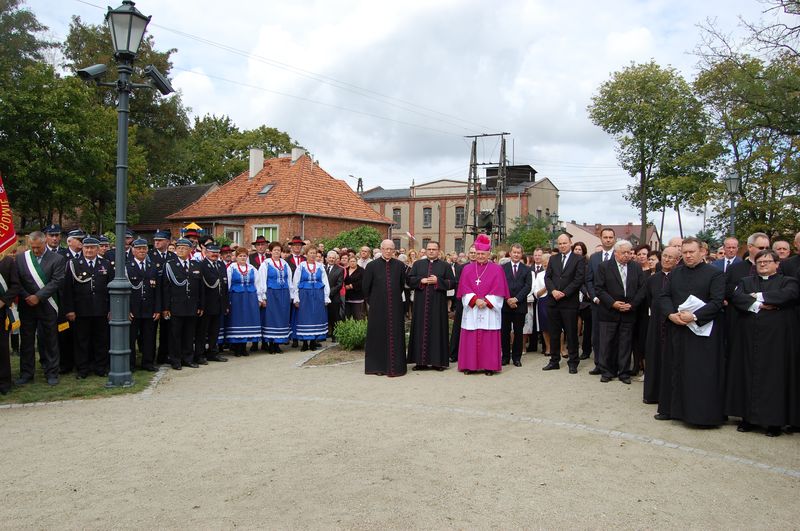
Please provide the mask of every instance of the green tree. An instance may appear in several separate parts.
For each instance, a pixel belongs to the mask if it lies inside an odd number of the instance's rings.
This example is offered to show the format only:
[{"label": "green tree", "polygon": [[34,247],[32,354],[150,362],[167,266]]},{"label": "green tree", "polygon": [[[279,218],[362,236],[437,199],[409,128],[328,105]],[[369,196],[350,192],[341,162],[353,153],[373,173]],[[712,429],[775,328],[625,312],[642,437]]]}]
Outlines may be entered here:
[{"label": "green tree", "polygon": [[[156,90],[138,89],[132,95],[130,105],[130,123],[137,127],[137,143],[142,146],[147,163],[144,177],[155,184],[165,185],[170,183],[170,177],[176,174],[179,164],[179,145],[189,134],[188,109],[184,107],[179,94],[163,96]],[[84,24],[79,17],[73,17],[69,33],[63,46],[66,68],[71,72],[95,64],[106,64],[109,70],[106,76],[108,80],[117,79],[118,73],[114,59],[109,28],[105,25]],[[173,49],[161,52],[156,50],[154,38],[148,34],[142,43],[134,65],[133,82],[142,83],[147,81],[142,69],[151,64],[168,77],[172,69],[171,55],[178,51]],[[117,92],[98,86],[95,90],[97,100],[110,107],[116,107]]]},{"label": "green tree", "polygon": [[0,81],[3,85],[21,74],[24,68],[44,60],[43,52],[58,45],[45,40],[39,37],[48,28],[40,23],[32,12],[21,7],[22,0],[0,0],[0,55]]},{"label": "green tree", "polygon": [[[742,237],[756,231],[762,231],[774,236],[791,234],[800,224],[800,183],[798,171],[798,146],[795,135],[784,134],[783,127],[776,128],[766,125],[761,100],[768,107],[781,96],[788,78],[800,79],[800,65],[784,60],[765,60],[746,56],[738,56],[705,66],[695,82],[695,88],[712,119],[715,139],[722,149],[718,165],[720,173],[737,171],[741,178],[740,195],[737,199],[736,224],[737,234]],[[702,199],[707,200],[713,205],[715,214],[711,218],[711,225],[721,232],[727,233],[729,214],[729,197],[721,183],[717,182],[704,190]]]},{"label": "green tree", "polygon": [[523,247],[524,251],[528,253],[532,252],[537,247],[542,247],[547,245],[550,238],[550,234],[547,227],[548,223],[544,220],[529,214],[529,215],[512,219],[510,224],[514,227],[507,235],[504,243],[510,245],[516,243],[520,243]]},{"label": "green tree", "polygon": [[378,248],[383,238],[375,228],[366,226],[361,226],[351,230],[340,232],[336,237],[329,239],[321,239],[321,242],[325,244],[325,249],[331,249],[335,247],[346,247],[349,249],[357,249],[363,246],[367,246],[371,248]]},{"label": "green tree", "polygon": [[702,241],[706,242],[709,246],[710,252],[715,252],[722,244],[722,239],[711,229],[705,229],[697,232],[696,237]]},{"label": "green tree", "polygon": [[[698,186],[698,182],[709,179],[709,173],[699,171],[708,163],[702,107],[692,93],[689,84],[672,68],[663,68],[652,61],[644,64],[633,64],[613,74],[610,79],[601,85],[587,110],[593,123],[614,136],[617,143],[617,158],[620,164],[637,182],[628,195],[628,199],[639,208],[642,227],[640,239],[646,241],[647,215],[653,203],[660,200],[661,205],[679,203],[684,187],[673,189],[666,186],[667,182],[681,177],[686,185],[691,185],[688,195]],[[660,187],[655,186],[657,180],[662,180]]]}]

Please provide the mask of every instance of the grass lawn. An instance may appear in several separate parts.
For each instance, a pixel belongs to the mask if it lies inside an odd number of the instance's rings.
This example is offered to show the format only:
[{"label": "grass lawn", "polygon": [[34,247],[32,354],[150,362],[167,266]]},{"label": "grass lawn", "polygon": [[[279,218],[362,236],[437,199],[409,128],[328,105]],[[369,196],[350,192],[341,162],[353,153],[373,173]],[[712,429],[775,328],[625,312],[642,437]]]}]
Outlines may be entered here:
[{"label": "grass lawn", "polygon": [[[134,385],[128,388],[105,389],[107,377],[90,376],[84,380],[76,380],[75,373],[60,375],[60,381],[58,385],[52,387],[48,385],[37,359],[37,368],[33,383],[21,386],[16,386],[5,396],[0,395],[0,404],[44,402],[74,399],[97,398],[140,392],[148,386],[155,373],[144,371],[135,371],[134,376]],[[19,375],[19,357],[11,355],[12,379],[16,379]]]}]

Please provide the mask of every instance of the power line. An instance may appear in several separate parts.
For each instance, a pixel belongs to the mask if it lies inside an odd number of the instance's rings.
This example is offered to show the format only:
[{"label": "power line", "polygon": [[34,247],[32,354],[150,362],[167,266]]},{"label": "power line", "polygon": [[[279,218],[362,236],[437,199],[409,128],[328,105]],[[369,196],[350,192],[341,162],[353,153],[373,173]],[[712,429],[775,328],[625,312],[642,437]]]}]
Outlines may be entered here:
[{"label": "power line", "polygon": [[[388,105],[456,127],[469,131],[473,131],[475,127],[467,127],[462,124],[468,124],[485,130],[492,128],[449,114],[416,104],[412,102],[391,96],[319,73],[297,67],[293,65],[248,52],[237,48],[176,29],[154,23],[153,26],[175,34],[228,52],[243,57],[256,60],[267,65],[343,90],[347,91],[383,104]],[[462,123],[456,123],[412,109],[406,106],[414,107],[423,111],[452,119]],[[78,2],[93,7],[103,9],[102,7],[84,0],[74,0]],[[394,103],[388,100],[393,100],[402,104]]]},{"label": "power line", "polygon": [[396,123],[403,125],[424,129],[450,136],[461,136],[454,132],[446,131],[423,125],[404,121],[364,111],[349,108],[296,95],[228,79],[179,67],[173,66],[173,69],[183,71],[195,75],[209,78],[243,87],[270,93],[336,109]]}]

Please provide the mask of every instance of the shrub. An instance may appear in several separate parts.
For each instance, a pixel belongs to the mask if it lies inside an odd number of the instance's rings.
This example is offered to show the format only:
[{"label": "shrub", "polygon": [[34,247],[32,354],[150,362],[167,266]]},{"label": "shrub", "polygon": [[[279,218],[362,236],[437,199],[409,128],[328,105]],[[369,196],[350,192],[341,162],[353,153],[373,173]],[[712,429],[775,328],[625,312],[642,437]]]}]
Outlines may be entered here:
[{"label": "shrub", "polygon": [[340,346],[345,350],[364,349],[367,331],[367,321],[363,320],[345,319],[337,323],[334,330],[334,335]]}]

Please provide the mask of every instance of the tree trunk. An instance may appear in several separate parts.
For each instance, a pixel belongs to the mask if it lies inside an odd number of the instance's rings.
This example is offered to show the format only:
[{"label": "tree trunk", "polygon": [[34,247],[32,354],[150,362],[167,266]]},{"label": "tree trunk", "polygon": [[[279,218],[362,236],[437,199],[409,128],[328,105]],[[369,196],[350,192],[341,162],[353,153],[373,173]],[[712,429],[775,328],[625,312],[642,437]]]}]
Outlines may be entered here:
[{"label": "tree trunk", "polygon": [[647,243],[647,212],[646,189],[646,174],[645,169],[642,165],[640,169],[641,204],[640,211],[641,226],[640,237],[640,244],[644,244]]},{"label": "tree trunk", "polygon": [[676,205],[676,210],[678,219],[679,227],[679,235],[683,240],[682,222],[680,212],[680,207]]}]

